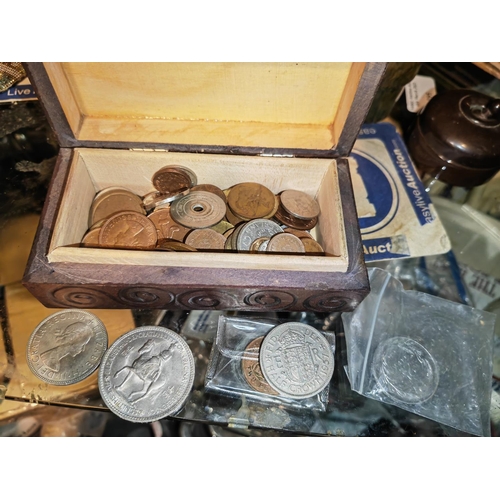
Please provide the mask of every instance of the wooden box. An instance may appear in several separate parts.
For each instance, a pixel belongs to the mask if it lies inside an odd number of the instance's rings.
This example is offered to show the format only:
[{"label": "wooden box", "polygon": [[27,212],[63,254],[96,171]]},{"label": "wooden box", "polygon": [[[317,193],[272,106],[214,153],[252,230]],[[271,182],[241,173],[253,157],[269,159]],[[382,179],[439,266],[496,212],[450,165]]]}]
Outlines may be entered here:
[{"label": "wooden box", "polygon": [[[47,307],[197,309],[219,309],[256,311],[299,310],[322,312],[353,310],[369,291],[347,159],[386,66],[379,63],[26,63],[27,70],[61,146],[58,159],[23,282],[32,293]],[[286,189],[300,189],[316,197],[322,209],[315,235],[326,251],[326,256],[187,252],[183,253],[87,248],[77,246],[88,227],[88,212],[96,192],[109,186],[123,186],[143,195],[152,190],[151,178],[154,172],[167,164],[180,164],[195,170],[199,183],[212,183],[224,189],[240,182],[260,182],[276,193]]]}]

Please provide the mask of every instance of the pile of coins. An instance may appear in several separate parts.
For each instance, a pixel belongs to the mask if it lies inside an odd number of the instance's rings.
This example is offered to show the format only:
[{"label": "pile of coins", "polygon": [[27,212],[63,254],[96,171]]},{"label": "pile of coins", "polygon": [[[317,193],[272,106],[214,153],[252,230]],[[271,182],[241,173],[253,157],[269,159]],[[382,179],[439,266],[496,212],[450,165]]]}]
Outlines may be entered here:
[{"label": "pile of coins", "polygon": [[159,326],[146,326],[137,328],[121,336],[108,348],[108,338],[105,326],[94,314],[77,309],[56,312],[44,320],[35,328],[28,342],[26,354],[29,368],[38,378],[52,385],[70,385],[82,381],[99,367],[98,383],[101,396],[110,410],[121,418],[134,422],[152,422],[176,413],[185,403],[191,391],[194,380],[194,357],[187,343],[174,331]]},{"label": "pile of coins", "polygon": [[106,188],[97,194],[91,206],[89,216],[89,228],[81,243],[83,247],[96,247],[149,250],[182,251],[213,250],[257,253],[264,252],[324,255],[324,250],[308,231],[317,225],[320,210],[319,205],[312,197],[301,191],[288,190],[275,194],[263,185],[253,182],[239,183],[224,191],[212,184],[197,184],[197,175],[187,167],[176,165],[169,165],[156,172],[151,179],[155,189],[142,198],[128,189],[117,187]]},{"label": "pile of coins", "polygon": [[246,381],[253,390],[274,396],[281,396],[294,399],[305,399],[319,394],[329,383],[333,374],[334,366],[334,359],[331,347],[323,334],[314,328],[306,324],[295,322],[288,322],[275,327],[266,335],[252,340],[246,347],[241,364],[241,368]]}]

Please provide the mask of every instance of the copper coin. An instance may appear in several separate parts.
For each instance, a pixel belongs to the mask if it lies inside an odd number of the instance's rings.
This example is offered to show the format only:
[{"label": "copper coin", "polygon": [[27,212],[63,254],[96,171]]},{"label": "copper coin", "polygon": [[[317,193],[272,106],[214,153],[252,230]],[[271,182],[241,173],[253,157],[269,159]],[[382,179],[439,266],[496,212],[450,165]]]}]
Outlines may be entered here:
[{"label": "copper coin", "polygon": [[311,238],[301,238],[301,240],[304,246],[306,254],[307,253],[312,253],[317,254],[324,255],[324,250],[320,244],[318,242]]},{"label": "copper coin", "polygon": [[269,219],[273,217],[277,211],[280,205],[280,199],[276,194],[275,197],[275,202],[273,210],[267,215],[264,217],[262,218],[266,218]]},{"label": "copper coin", "polygon": [[203,191],[199,191],[190,193],[180,199],[173,202],[170,208],[170,216],[177,222],[187,227],[198,229],[203,228],[207,228],[216,224],[222,220],[226,212],[226,206],[220,197],[212,193]]},{"label": "copper coin", "polygon": [[89,229],[89,231],[100,228],[105,223],[107,219],[103,219],[93,224]]},{"label": "copper coin", "polygon": [[301,239],[304,238],[308,238],[313,239],[312,235],[308,232],[306,231],[302,231],[288,227],[284,229],[284,232],[287,233],[293,234],[299,238]]},{"label": "copper coin", "polygon": [[202,249],[223,250],[225,247],[226,238],[221,234],[217,232],[212,229],[207,228],[205,229],[196,229],[187,235],[185,239],[185,243],[197,249]]},{"label": "copper coin", "polygon": [[180,165],[169,165],[169,167],[178,169],[179,170],[186,174],[187,174],[190,179],[191,183],[191,187],[197,185],[197,177],[194,171],[192,170],[187,167]]},{"label": "copper coin", "polygon": [[251,341],[247,346],[243,354],[241,365],[242,372],[246,381],[249,385],[251,387],[257,391],[271,395],[279,395],[267,382],[263,374],[260,366],[259,357],[260,349],[264,336],[262,336]]},{"label": "copper coin", "polygon": [[290,253],[305,253],[304,245],[302,241],[294,235],[287,233],[280,233],[275,235],[271,238],[267,247],[267,252]]},{"label": "copper coin", "polygon": [[218,196],[226,203],[227,201],[226,196],[222,190],[216,186],[211,184],[200,184],[195,186],[190,190],[193,191],[207,191],[217,195]]},{"label": "copper coin", "polygon": [[268,237],[260,237],[253,241],[253,242],[250,247],[250,251],[251,253],[264,252],[266,251],[270,238]]},{"label": "copper coin", "polygon": [[156,172],[152,178],[152,182],[156,190],[163,194],[175,194],[190,188],[192,185],[189,175],[185,172],[173,166],[166,166]]},{"label": "copper coin", "polygon": [[94,229],[90,229],[85,235],[82,240],[81,244],[85,247],[98,247],[99,245],[99,241],[100,227]]},{"label": "copper coin", "polygon": [[125,211],[110,217],[100,230],[99,241],[99,245],[106,247],[117,248],[150,249],[155,248],[157,241],[157,231],[154,225],[146,216],[130,211]]},{"label": "copper coin", "polygon": [[280,205],[280,207],[274,216],[274,217],[278,222],[294,229],[303,230],[309,230],[316,226],[319,218],[316,217],[307,221],[293,217],[284,211]]},{"label": "copper coin", "polygon": [[240,223],[249,221],[249,219],[243,219],[239,217],[238,217],[233,213],[227,204],[226,209],[225,218],[226,218],[228,222],[229,222],[235,226]]},{"label": "copper coin", "polygon": [[174,221],[170,214],[170,208],[169,207],[157,210],[156,210],[146,217],[155,225],[159,239],[171,239],[179,241],[184,241],[185,236],[191,231],[191,228],[186,227]]},{"label": "copper coin", "polygon": [[119,212],[126,211],[131,211],[145,215],[145,211],[140,197],[128,190],[120,188],[108,188],[104,194],[99,193],[94,200],[91,206],[89,224],[90,226]]},{"label": "copper coin", "polygon": [[306,193],[298,190],[285,190],[280,195],[281,204],[285,211],[289,213],[292,216],[301,219],[308,220],[312,219],[320,214],[320,209],[319,205],[315,199]]},{"label": "copper coin", "polygon": [[274,209],[275,205],[275,195],[266,187],[258,183],[249,182],[238,184],[232,187],[228,197],[228,204],[232,212],[239,217],[249,219],[264,218],[270,214]]},{"label": "copper coin", "polygon": [[175,251],[189,251],[193,252],[197,251],[196,248],[181,242],[170,240],[161,240],[158,245],[157,249]]}]

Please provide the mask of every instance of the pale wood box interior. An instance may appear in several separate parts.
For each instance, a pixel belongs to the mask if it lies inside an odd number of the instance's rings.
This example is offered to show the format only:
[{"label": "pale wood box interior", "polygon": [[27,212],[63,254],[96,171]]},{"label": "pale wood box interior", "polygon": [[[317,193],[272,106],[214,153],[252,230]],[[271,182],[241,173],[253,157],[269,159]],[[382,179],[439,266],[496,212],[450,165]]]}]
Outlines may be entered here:
[{"label": "pale wood box interior", "polygon": [[[98,264],[173,265],[192,267],[276,269],[285,270],[307,270],[321,272],[346,272],[348,260],[340,194],[335,160],[262,157],[250,157],[221,155],[76,148],[66,186],[62,199],[51,242],[48,257],[49,262],[73,262]],[[193,170],[197,175],[199,184],[210,183],[225,189],[240,182],[259,182],[275,193],[288,189],[300,190],[316,198],[320,204],[321,214],[314,232],[317,239],[324,248],[326,256],[255,254],[220,252],[172,252],[85,248],[78,247],[89,225],[89,209],[96,193],[104,188],[118,185],[129,189],[142,196],[153,190],[151,180],[153,173],[168,164],[181,164]]]}]

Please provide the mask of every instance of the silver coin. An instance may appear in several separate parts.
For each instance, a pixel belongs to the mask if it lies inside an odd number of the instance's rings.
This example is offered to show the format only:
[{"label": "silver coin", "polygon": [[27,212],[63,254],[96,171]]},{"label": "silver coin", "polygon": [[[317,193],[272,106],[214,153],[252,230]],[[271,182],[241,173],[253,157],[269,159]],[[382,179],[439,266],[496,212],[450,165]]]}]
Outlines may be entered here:
[{"label": "silver coin", "polygon": [[432,397],[436,391],[439,383],[439,370],[436,361],[426,348],[416,341],[407,337],[392,337],[380,343],[375,352],[372,362],[372,372],[380,390],[393,400],[401,403],[412,404],[423,403]]},{"label": "silver coin", "polygon": [[237,236],[236,245],[238,251],[250,251],[251,245],[257,238],[264,237],[271,237],[276,234],[283,232],[283,229],[276,223],[267,219],[255,219],[243,225]]},{"label": "silver coin", "polygon": [[177,412],[184,404],[191,390],[194,379],[194,358],[188,345],[178,334],[166,328],[154,326],[144,326],[130,331],[115,341],[104,355],[99,373],[99,389],[104,402],[113,413],[126,420],[134,422],[150,422],[164,418]]},{"label": "silver coin", "polygon": [[216,224],[222,220],[226,212],[226,206],[223,200],[218,196],[212,193],[204,191],[196,191],[190,193],[178,200],[172,202],[171,209],[171,217],[178,223],[188,227],[198,229],[207,228]]},{"label": "silver coin", "polygon": [[26,354],[28,365],[32,372],[43,381],[53,385],[63,386],[74,384],[83,380],[93,373],[98,367],[107,348],[108,338],[106,328],[99,318],[92,314],[82,310],[70,309],[54,313],[45,319],[35,328],[28,341]]},{"label": "silver coin", "polygon": [[334,366],[334,357],[330,346],[324,335],[314,328],[306,324],[295,322],[288,322],[280,325],[271,330],[265,337],[260,349],[260,363],[263,375],[271,387],[282,395],[296,399],[302,399],[314,396],[319,393],[328,385],[333,374]]}]

